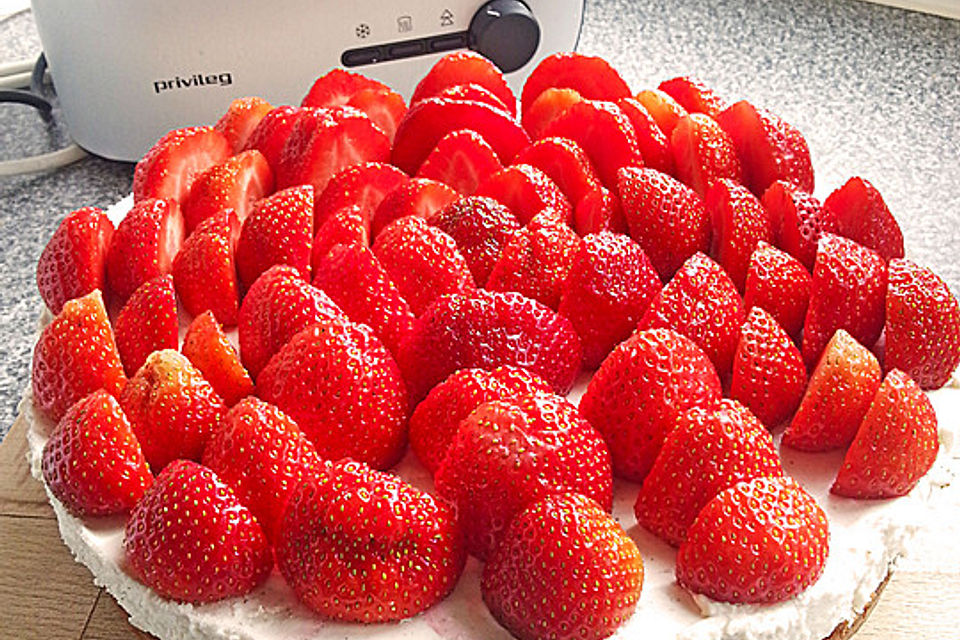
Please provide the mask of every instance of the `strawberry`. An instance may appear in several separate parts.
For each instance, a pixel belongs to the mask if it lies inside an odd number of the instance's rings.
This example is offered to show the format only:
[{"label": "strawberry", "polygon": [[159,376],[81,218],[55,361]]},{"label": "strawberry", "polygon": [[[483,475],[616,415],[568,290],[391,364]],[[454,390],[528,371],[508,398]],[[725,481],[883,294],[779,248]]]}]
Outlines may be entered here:
[{"label": "strawberry", "polygon": [[275,542],[278,536],[280,523],[287,500],[297,485],[311,475],[320,471],[323,465],[313,446],[303,435],[295,422],[276,407],[252,396],[242,400],[228,411],[204,448],[202,462],[233,490],[240,502],[249,509],[261,527],[268,540]]},{"label": "strawberry", "polygon": [[726,382],[729,378],[736,348],[739,340],[741,327],[746,319],[746,312],[742,300],[733,283],[719,265],[700,252],[690,257],[664,287],[657,298],[653,300],[638,325],[638,329],[671,328],[689,338],[703,350],[713,363],[720,377]]},{"label": "strawberry", "polygon": [[584,237],[567,277],[562,285],[559,312],[569,318],[581,339],[585,369],[596,369],[617,344],[628,338],[633,332],[644,312],[661,288],[661,282],[650,261],[640,247],[628,237],[610,232],[602,232]]},{"label": "strawberry", "polygon": [[135,577],[162,597],[177,601],[199,604],[247,594],[266,580],[273,564],[269,544],[256,520],[228,486],[213,471],[191,461],[178,460],[165,469],[133,510],[125,527],[123,545],[126,563]]},{"label": "strawberry", "polygon": [[674,162],[670,147],[670,140],[664,133],[652,116],[642,104],[632,97],[625,97],[616,101],[617,105],[630,120],[636,134],[644,165],[671,175],[674,171]]},{"label": "strawberry", "polygon": [[54,421],[59,421],[73,404],[100,388],[105,389],[114,396],[118,396],[127,381],[100,292],[96,290],[84,296],[66,302],[61,311],[41,332],[34,349],[32,362],[31,385],[34,403],[44,415]]},{"label": "strawberry", "polygon": [[265,157],[258,150],[249,150],[229,158],[223,162],[213,166],[197,176],[189,194],[182,203],[182,210],[188,236],[201,221],[227,208],[233,209],[242,223],[248,216],[255,202],[272,193],[274,188],[274,180],[273,173]]},{"label": "strawberry", "polygon": [[732,139],[712,118],[702,113],[692,113],[680,119],[671,135],[670,146],[677,178],[705,198],[707,192],[714,183],[721,179],[727,178],[737,183],[741,181],[741,168]]},{"label": "strawberry", "polygon": [[742,481],[764,476],[783,476],[780,459],[771,436],[750,410],[735,400],[723,399],[715,409],[695,407],[680,416],[675,427],[667,434],[662,447],[637,497],[634,508],[637,520],[642,526],[673,546],[679,546],[686,540],[688,530],[703,507],[722,491]]},{"label": "strawberry", "polygon": [[937,418],[930,401],[909,375],[894,368],[886,375],[866,413],[845,456],[843,464],[831,489],[832,494],[855,498],[879,499],[903,496],[910,492],[935,463],[939,448]]},{"label": "strawberry", "polygon": [[409,423],[409,436],[411,447],[419,460],[432,474],[436,473],[457,433],[460,422],[482,404],[495,400],[508,400],[536,392],[550,392],[550,387],[538,377],[524,369],[512,366],[503,366],[492,370],[476,369],[462,369],[452,374],[432,389],[425,399],[416,406]]},{"label": "strawberry", "polygon": [[235,349],[227,338],[212,312],[208,310],[195,317],[187,329],[181,349],[182,354],[196,367],[228,406],[233,406],[243,398],[253,393],[254,387],[252,379],[242,365]]},{"label": "strawberry", "polygon": [[530,141],[527,135],[510,114],[480,102],[451,100],[443,98],[428,98],[414,103],[398,127],[391,156],[392,163],[410,175],[414,175],[441,139],[451,132],[466,129],[475,131],[493,148],[502,164],[509,163],[519,151],[528,145]]},{"label": "strawberry", "polygon": [[455,241],[444,232],[428,225],[423,219],[416,216],[409,216],[392,222],[377,238],[373,250],[415,315],[421,315],[435,298],[450,293],[467,293],[473,291],[476,287],[466,261],[457,249]]},{"label": "strawberry", "polygon": [[771,242],[772,232],[768,214],[760,202],[747,188],[729,179],[720,179],[713,184],[706,196],[706,205],[712,219],[713,233],[711,252],[740,291],[744,290],[750,259],[759,242]]},{"label": "strawberry", "polygon": [[705,252],[709,249],[711,229],[710,218],[702,198],[687,186],[668,175],[652,169],[631,168],[621,171],[618,186],[618,192],[631,237],[641,246],[662,278],[669,279],[689,257],[698,252]]},{"label": "strawberry", "polygon": [[400,292],[376,257],[368,247],[355,245],[336,245],[315,264],[313,285],[324,291],[347,315],[353,322],[368,324],[392,354],[397,354],[401,340],[412,326],[415,317]]},{"label": "strawberry", "polygon": [[748,310],[754,307],[761,307],[769,313],[791,337],[796,344],[800,345],[800,335],[809,301],[811,278],[809,273],[800,262],[790,255],[761,240],[750,257],[745,283],[744,304]]},{"label": "strawberry", "polygon": [[159,472],[170,462],[181,458],[199,461],[205,444],[227,410],[221,398],[186,357],[173,350],[163,350],[152,353],[145,363],[129,381],[118,398],[142,447],[144,456],[154,471]]},{"label": "strawberry", "polygon": [[728,135],[735,146],[742,170],[743,184],[760,197],[775,180],[782,180],[794,184],[801,190],[810,193],[814,188],[814,177],[810,154],[806,141],[797,129],[766,110],[759,109],[742,99],[716,115],[716,121]]},{"label": "strawberry", "polygon": [[376,209],[371,222],[371,238],[376,238],[384,228],[397,219],[412,215],[427,219],[444,207],[461,198],[457,191],[438,181],[422,178],[413,178],[386,195]]},{"label": "strawberry", "polygon": [[727,106],[727,102],[712,89],[708,87],[701,81],[695,78],[684,76],[662,81],[657,88],[671,97],[689,113],[701,113],[713,118],[717,117]]},{"label": "strawberry", "polygon": [[275,108],[261,97],[253,96],[249,97],[238,98],[232,101],[226,113],[215,123],[214,128],[225,136],[231,148],[231,153],[235,155],[241,153],[252,133],[267,114]]},{"label": "strawberry", "polygon": [[503,535],[503,539],[484,568],[481,585],[482,597],[493,616],[516,637],[526,640],[548,637],[566,640],[598,640],[609,636],[632,615],[641,593],[644,572],[642,557],[634,542],[612,518],[593,500],[575,493],[562,493],[547,496],[526,508],[511,522]]},{"label": "strawberry", "polygon": [[606,231],[614,231],[620,233],[626,233],[627,226],[619,198],[604,187],[597,190],[590,191],[576,203],[574,214],[574,227],[580,235],[584,235]]},{"label": "strawberry", "polygon": [[851,239],[875,251],[888,261],[893,258],[904,258],[903,235],[899,225],[887,206],[879,192],[871,183],[861,177],[853,177],[829,195],[822,205],[834,213],[837,223],[837,230],[840,235]]},{"label": "strawberry", "polygon": [[333,460],[349,457],[382,469],[391,467],[401,458],[406,444],[408,409],[407,393],[397,365],[382,343],[366,325],[355,325],[343,319],[321,318],[295,335],[273,356],[257,378],[257,396],[275,405],[294,419],[322,457]]},{"label": "strawberry", "polygon": [[676,574],[678,583],[688,590],[722,602],[767,604],[787,600],[799,594],[816,581],[822,573],[829,549],[828,521],[825,514],[814,498],[791,478],[759,477],[736,484],[712,499],[698,515],[677,555]]},{"label": "strawberry", "polygon": [[244,222],[236,246],[236,265],[241,287],[246,291],[264,271],[277,264],[286,264],[298,270],[305,278],[309,276],[313,233],[314,190],[309,184],[285,189],[257,202]]},{"label": "strawberry", "polygon": [[522,125],[532,140],[537,140],[544,137],[544,133],[550,123],[554,120],[571,106],[584,100],[583,96],[573,89],[551,87],[544,90],[531,104],[528,109],[524,110],[522,117]]},{"label": "strawberry", "polygon": [[315,235],[322,225],[333,215],[344,208],[358,206],[368,228],[377,208],[387,195],[408,182],[409,178],[397,168],[385,163],[375,162],[353,164],[334,175],[326,187],[315,199],[313,232]]},{"label": "strawberry", "polygon": [[572,267],[582,241],[571,228],[560,219],[552,209],[544,209],[531,220],[527,226],[516,231],[504,247],[487,280],[486,288],[493,291],[515,291],[555,309],[559,306],[562,286]]},{"label": "strawberry", "polygon": [[196,177],[210,167],[226,160],[232,153],[231,144],[224,135],[212,127],[203,126],[179,129],[168,132],[150,149],[135,166],[132,189],[135,203],[147,199],[171,199],[177,202],[184,202]]},{"label": "strawberry", "polygon": [[239,296],[235,264],[236,239],[240,226],[235,214],[230,210],[225,210],[203,221],[184,243],[174,262],[172,271],[177,294],[184,308],[190,315],[195,316],[207,310],[211,310],[219,322],[227,327],[237,324]]},{"label": "strawberry", "polygon": [[106,279],[110,290],[120,303],[124,302],[140,285],[159,276],[171,273],[174,260],[180,249],[185,237],[183,217],[179,206],[172,200],[147,199],[134,205],[120,223],[112,237],[106,259]]},{"label": "strawberry", "polygon": [[653,465],[665,437],[674,427],[679,416],[692,407],[712,408],[720,401],[721,393],[720,381],[709,359],[695,343],[668,328],[637,332],[616,347],[604,361],[590,382],[580,404],[580,412],[604,438],[611,453],[614,473],[620,477],[641,482]]},{"label": "strawberry", "polygon": [[831,209],[825,209],[815,197],[789,183],[778,180],[771,184],[762,197],[762,205],[767,209],[773,230],[774,244],[800,261],[808,271],[812,271],[817,252],[817,244],[824,233],[837,233],[838,227],[835,215]]},{"label": "strawberry", "polygon": [[612,504],[612,480],[609,454],[602,439],[580,415],[575,406],[556,394],[540,392],[482,404],[462,421],[436,473],[436,486],[439,494],[456,504],[467,550],[482,560],[489,558],[508,523],[529,504],[548,494],[563,491],[575,491],[591,497],[609,511]]},{"label": "strawberry", "polygon": [[514,232],[521,229],[517,219],[507,207],[491,198],[476,196],[469,196],[453,202],[432,215],[428,220],[429,224],[448,234],[455,242],[458,249],[466,261],[476,284],[485,287],[490,274]]},{"label": "strawberry", "polygon": [[417,176],[438,181],[448,185],[463,195],[472,195],[487,177],[500,170],[502,166],[493,148],[477,133],[468,129],[450,132],[443,137],[418,170]]},{"label": "strawberry", "polygon": [[329,251],[336,245],[343,244],[366,248],[370,246],[370,231],[368,222],[363,210],[359,205],[351,205],[343,208],[329,215],[314,236],[310,259],[311,273],[315,272],[318,265],[322,262]]},{"label": "strawberry", "polygon": [[349,106],[365,113],[387,136],[392,141],[398,124],[406,112],[406,105],[402,97],[384,84],[365,76],[340,69],[333,69],[317,79],[302,102],[301,107],[326,107]]},{"label": "strawberry", "polygon": [[887,285],[887,265],[878,254],[847,239],[827,234],[821,238],[812,277],[810,301],[804,323],[802,352],[808,367],[816,362],[826,344],[837,329],[844,328],[856,340],[869,348],[875,344],[884,326],[885,309],[884,305]]},{"label": "strawberry", "polygon": [[588,156],[578,144],[569,139],[558,137],[542,138],[521,151],[514,160],[518,164],[529,165],[545,173],[561,190],[568,201],[575,205],[590,192],[604,188]]},{"label": "strawberry", "polygon": [[508,207],[514,214],[521,225],[525,225],[544,209],[551,209],[565,222],[572,220],[572,210],[569,202],[556,184],[545,173],[534,167],[522,164],[516,164],[504,168],[488,176],[476,189],[475,195],[493,198]]},{"label": "strawberry", "polygon": [[947,383],[960,362],[960,306],[946,284],[932,271],[904,259],[892,259],[889,264],[889,278],[886,296],[885,345],[884,366],[887,371],[897,368],[907,373],[924,389],[938,389]]},{"label": "strawberry", "polygon": [[449,505],[391,475],[372,470],[362,463],[345,460],[334,464],[330,470],[301,482],[293,491],[283,518],[275,551],[278,568],[299,599],[308,607],[328,619],[368,623],[387,622],[411,617],[439,602],[454,588],[464,567],[466,559],[454,509]]},{"label": "strawberry", "polygon": [[340,308],[322,291],[306,282],[301,274],[289,266],[278,265],[269,269],[251,286],[243,300],[238,317],[238,340],[242,362],[255,380],[271,358],[282,347],[298,332],[309,325],[322,319],[338,319],[345,322],[346,317]]},{"label": "strawberry", "polygon": [[85,207],[69,213],[65,216],[41,253],[36,270],[37,287],[43,300],[52,313],[58,314],[66,301],[83,296],[97,289],[105,290],[107,256],[114,230],[114,225],[99,208]]},{"label": "strawberry", "polygon": [[783,436],[783,444],[792,448],[807,451],[825,451],[847,446],[852,440],[881,383],[881,370],[875,356],[855,340],[843,329],[836,332],[824,351],[810,377],[809,383],[798,408]]},{"label": "strawberry", "polygon": [[102,516],[123,513],[133,508],[153,480],[137,439],[125,415],[114,397],[101,388],[70,407],[53,431],[43,448],[41,467],[44,482],[50,491],[70,513],[80,518]]},{"label": "strawberry", "polygon": [[[434,97],[463,101],[474,101],[487,103],[491,106],[509,112],[510,110],[495,93],[477,83],[470,82],[463,84],[458,84],[445,88]],[[513,109],[515,109],[515,98],[514,103]]]},{"label": "strawberry", "polygon": [[635,98],[648,112],[666,136],[669,138],[680,119],[688,115],[688,111],[683,107],[669,94],[659,89],[647,89],[636,94]]},{"label": "strawberry", "polygon": [[502,365],[522,366],[542,378],[558,393],[568,393],[579,371],[582,359],[580,341],[569,320],[541,304],[516,293],[502,293],[479,290],[469,295],[450,295],[439,298],[415,321],[413,327],[401,344],[397,360],[403,372],[412,400],[417,403],[437,384],[458,369],[474,367],[492,369]]},{"label": "strawberry", "polygon": [[459,51],[443,56],[418,83],[411,98],[411,106],[425,99],[440,95],[445,90],[459,85],[470,84],[478,85],[492,93],[511,117],[515,117],[517,100],[501,72],[491,61],[479,54],[472,51]]},{"label": "strawberry", "polygon": [[734,357],[730,391],[730,397],[743,403],[769,428],[773,428],[790,419],[799,405],[807,384],[807,375],[800,352],[789,336],[770,314],[760,307],[752,307],[743,326]]},{"label": "strawberry", "polygon": [[526,114],[535,100],[545,91],[551,88],[566,88],[573,89],[586,99],[612,101],[630,95],[629,88],[617,71],[603,58],[571,52],[553,54],[543,59],[531,73],[524,84],[521,98],[522,112]]},{"label": "strawberry", "polygon": [[309,111],[309,110],[288,105],[274,108],[268,112],[251,132],[242,150],[256,149],[261,152],[268,162],[275,175],[278,168],[283,148],[295,123]]},{"label": "strawberry", "polygon": [[115,339],[126,374],[131,377],[143,364],[152,352],[163,349],[177,349],[179,339],[179,326],[173,276],[165,275],[146,282],[136,290],[116,317],[114,324]]}]

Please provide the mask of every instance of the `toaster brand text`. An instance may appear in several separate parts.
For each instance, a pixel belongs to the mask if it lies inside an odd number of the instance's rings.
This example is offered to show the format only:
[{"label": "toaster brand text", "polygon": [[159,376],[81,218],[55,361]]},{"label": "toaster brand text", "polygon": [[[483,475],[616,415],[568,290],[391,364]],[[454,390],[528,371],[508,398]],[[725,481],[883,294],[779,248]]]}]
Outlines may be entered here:
[{"label": "toaster brand text", "polygon": [[175,76],[173,79],[165,79],[154,81],[153,84],[154,91],[158,94],[164,91],[179,89],[186,89],[204,86],[216,85],[217,86],[227,86],[232,84],[232,74],[228,72],[215,74],[194,74],[188,77]]}]

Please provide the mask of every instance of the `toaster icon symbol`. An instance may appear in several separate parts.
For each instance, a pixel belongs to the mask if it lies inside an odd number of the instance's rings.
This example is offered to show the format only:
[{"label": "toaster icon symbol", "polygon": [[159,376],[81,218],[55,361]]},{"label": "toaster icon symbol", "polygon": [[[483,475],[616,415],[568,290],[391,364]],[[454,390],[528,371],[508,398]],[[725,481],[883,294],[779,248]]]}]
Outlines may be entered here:
[{"label": "toaster icon symbol", "polygon": [[454,22],[454,15],[449,9],[445,9],[441,14],[440,19],[440,23],[441,27],[453,26]]}]

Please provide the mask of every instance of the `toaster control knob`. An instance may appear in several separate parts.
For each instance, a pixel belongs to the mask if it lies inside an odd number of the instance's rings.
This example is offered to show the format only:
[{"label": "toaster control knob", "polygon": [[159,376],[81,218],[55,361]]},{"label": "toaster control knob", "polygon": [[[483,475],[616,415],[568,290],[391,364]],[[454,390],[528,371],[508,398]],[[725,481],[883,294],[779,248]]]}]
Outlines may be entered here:
[{"label": "toaster control knob", "polygon": [[519,0],[491,0],[483,5],[473,18],[469,27],[469,46],[491,60],[505,73],[515,71],[527,63],[534,56],[540,41],[540,29],[539,24],[527,5]]}]

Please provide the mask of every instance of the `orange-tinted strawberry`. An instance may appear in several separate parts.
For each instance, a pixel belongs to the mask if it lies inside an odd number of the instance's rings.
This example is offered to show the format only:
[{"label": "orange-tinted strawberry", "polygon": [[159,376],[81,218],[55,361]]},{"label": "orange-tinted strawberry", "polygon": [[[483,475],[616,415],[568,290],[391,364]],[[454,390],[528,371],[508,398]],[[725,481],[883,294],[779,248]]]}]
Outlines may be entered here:
[{"label": "orange-tinted strawberry", "polygon": [[406,112],[406,104],[401,95],[392,90],[389,86],[365,76],[340,69],[333,69],[317,79],[302,102],[301,107],[327,107],[350,106],[366,114],[386,135],[392,141],[398,124]]},{"label": "orange-tinted strawberry", "polygon": [[706,205],[713,223],[713,233],[711,253],[727,273],[740,291],[744,290],[750,259],[759,243],[772,241],[772,231],[768,214],[758,199],[745,187],[729,179],[721,179],[714,183],[706,195]]},{"label": "orange-tinted strawberry", "polygon": [[727,107],[727,102],[712,89],[698,79],[687,76],[682,76],[663,81],[658,85],[658,89],[671,97],[689,113],[699,113],[714,118]]},{"label": "orange-tinted strawberry", "polygon": [[572,220],[572,211],[570,203],[559,188],[545,173],[534,167],[522,164],[515,164],[490,175],[476,188],[475,195],[490,197],[508,207],[522,225],[526,225],[539,213],[545,209],[551,209],[564,223]]},{"label": "orange-tinted strawberry", "polygon": [[480,86],[495,95],[508,114],[515,117],[517,100],[500,70],[488,59],[473,51],[459,51],[445,55],[436,62],[430,70],[420,81],[415,88],[410,102],[412,106],[425,99],[441,95],[446,89],[460,85],[473,84]]},{"label": "orange-tinted strawberry", "polygon": [[662,130],[653,117],[642,104],[632,97],[625,97],[615,101],[618,106],[630,120],[636,134],[638,143],[645,166],[670,174],[674,173],[674,162],[670,146],[670,139]]},{"label": "orange-tinted strawberry", "polygon": [[545,91],[551,88],[567,88],[575,90],[586,99],[613,101],[631,94],[629,88],[617,71],[603,58],[571,52],[554,54],[543,59],[526,80],[521,97],[522,111],[525,115],[534,101]]},{"label": "orange-tinted strawberry", "polygon": [[107,254],[114,231],[114,225],[99,208],[84,207],[66,215],[43,249],[37,265],[36,278],[41,298],[53,314],[59,313],[66,301],[83,296],[97,289],[105,291]]},{"label": "orange-tinted strawberry", "polygon": [[875,251],[886,260],[904,257],[903,235],[899,225],[887,206],[879,192],[871,183],[861,177],[853,177],[829,195],[823,204],[824,208],[831,210],[836,218],[838,233],[859,243]]},{"label": "orange-tinted strawberry", "polygon": [[775,319],[791,337],[795,344],[800,344],[800,336],[809,301],[811,278],[810,274],[796,258],[761,240],[750,257],[745,283],[744,304],[748,310],[754,307],[761,307],[772,315]]},{"label": "orange-tinted strawberry", "polygon": [[183,202],[189,192],[196,177],[210,167],[226,160],[232,153],[231,144],[224,135],[212,127],[203,126],[178,129],[168,132],[145,154],[135,167],[132,189],[135,203],[149,198],[166,199]]},{"label": "orange-tinted strawberry", "polygon": [[211,311],[206,311],[195,317],[187,329],[181,349],[182,354],[196,367],[228,406],[232,406],[245,397],[252,394],[254,389],[253,381],[242,365],[235,349],[228,339]]},{"label": "orange-tinted strawberry", "polygon": [[402,171],[391,165],[380,162],[366,162],[352,165],[342,170],[332,177],[324,190],[315,196],[313,233],[316,234],[325,222],[337,212],[349,207],[358,207],[368,229],[377,208],[387,195],[407,183],[409,179]]},{"label": "orange-tinted strawberry", "polygon": [[226,326],[236,325],[239,303],[239,285],[237,281],[235,262],[236,239],[241,225],[232,210],[223,210],[202,222],[186,240],[173,262],[172,270],[176,291],[182,305],[190,315],[195,316],[210,309],[219,322]]},{"label": "orange-tinted strawberry", "polygon": [[688,115],[688,111],[669,94],[659,89],[647,89],[637,93],[635,98],[650,114],[668,139],[676,125],[682,117]]},{"label": "orange-tinted strawberry", "polygon": [[142,284],[159,276],[171,273],[173,263],[180,250],[185,238],[184,220],[179,206],[172,200],[146,199],[134,205],[121,221],[111,239],[106,261],[106,278],[110,291],[119,302],[123,302]]},{"label": "orange-tinted strawberry", "polygon": [[69,512],[78,517],[101,516],[126,512],[136,504],[153,480],[137,439],[117,400],[101,388],[74,404],[60,421],[43,447],[41,470],[47,487]]},{"label": "orange-tinted strawberry", "polygon": [[774,244],[800,261],[808,271],[812,271],[817,253],[817,245],[823,234],[838,232],[838,225],[833,209],[825,209],[815,197],[792,184],[777,179],[762,195],[762,204],[769,214],[773,232]]},{"label": "orange-tinted strawberry", "polygon": [[737,183],[741,182],[741,167],[733,142],[724,130],[710,117],[702,113],[691,113],[679,120],[671,135],[670,146],[674,162],[676,177],[704,197],[715,182],[722,179],[729,179]]},{"label": "orange-tinted strawberry", "polygon": [[487,177],[500,170],[502,166],[493,148],[477,133],[467,129],[452,132],[444,136],[419,168],[416,176],[438,181],[448,185],[464,196],[472,195]]},{"label": "orange-tinted strawberry", "polygon": [[143,364],[152,352],[163,349],[176,349],[178,345],[179,329],[176,298],[172,276],[165,275],[146,282],[136,290],[119,313],[114,322],[115,340],[127,375],[132,376]]},{"label": "orange-tinted strawberry", "polygon": [[296,121],[309,111],[305,109],[289,105],[283,105],[270,110],[261,120],[250,134],[242,150],[256,149],[261,152],[267,160],[276,178],[276,172],[278,168],[281,154],[284,146]]},{"label": "orange-tinted strawberry", "polygon": [[593,500],[575,493],[561,493],[547,496],[526,508],[509,524],[501,542],[484,568],[481,590],[484,601],[495,618],[517,638],[532,640],[546,637],[567,640],[598,640],[608,637],[631,616],[641,593],[643,581],[643,561],[635,543],[611,517]]},{"label": "orange-tinted strawberry", "polygon": [[246,218],[256,201],[272,193],[274,189],[274,181],[273,172],[264,156],[258,150],[249,150],[229,158],[198,175],[188,195],[181,204],[186,228],[187,236],[204,220],[227,208],[233,209],[242,223]]},{"label": "orange-tinted strawberry", "polygon": [[298,270],[305,278],[309,277],[313,231],[314,190],[310,185],[304,185],[285,189],[255,203],[248,217],[243,223],[236,247],[236,265],[240,283],[244,290],[248,289],[260,275],[272,266],[279,264],[289,265]]},{"label": "orange-tinted strawberry", "polygon": [[532,140],[542,139],[547,128],[551,123],[572,105],[585,100],[575,89],[551,87],[541,92],[539,96],[530,104],[529,108],[525,109],[522,116],[522,125]]},{"label": "orange-tinted strawberry", "polygon": [[386,195],[374,213],[371,223],[371,238],[375,239],[383,229],[396,220],[411,215],[427,219],[444,207],[460,199],[461,195],[457,191],[443,183],[423,178],[413,178]]},{"label": "orange-tinted strawberry", "polygon": [[314,236],[310,259],[311,273],[314,273],[318,265],[323,261],[330,250],[337,245],[341,244],[369,248],[370,244],[370,233],[369,224],[360,205],[351,205],[343,208],[329,215]]},{"label": "orange-tinted strawberry", "polygon": [[242,152],[250,136],[265,116],[273,110],[273,106],[262,98],[255,96],[233,99],[225,114],[215,123],[214,128],[224,135],[230,145],[233,154],[238,154]]}]

